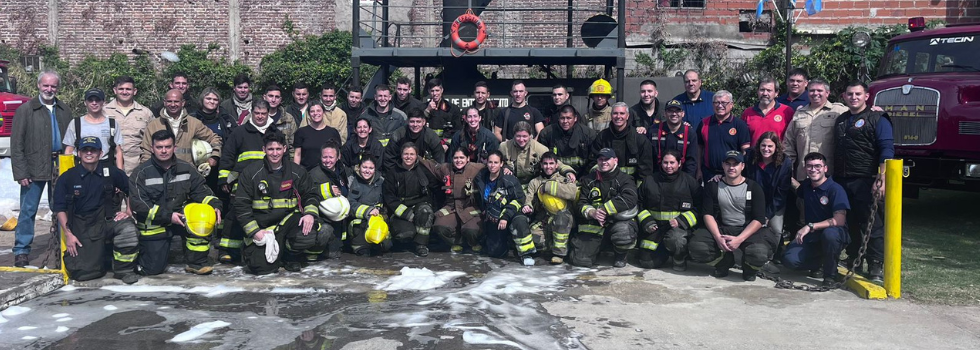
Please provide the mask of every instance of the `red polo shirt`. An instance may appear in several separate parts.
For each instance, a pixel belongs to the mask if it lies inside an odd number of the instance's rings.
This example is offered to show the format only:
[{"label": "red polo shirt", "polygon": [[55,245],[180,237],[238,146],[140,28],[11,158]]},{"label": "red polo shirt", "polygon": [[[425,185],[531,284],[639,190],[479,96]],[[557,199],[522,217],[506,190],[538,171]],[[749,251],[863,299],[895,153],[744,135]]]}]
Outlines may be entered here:
[{"label": "red polo shirt", "polygon": [[775,102],[775,106],[769,113],[763,114],[757,105],[745,110],[741,116],[748,126],[751,133],[751,146],[754,147],[762,135],[768,131],[774,131],[779,137],[780,141],[783,139],[784,133],[791,120],[794,113],[790,106]]}]

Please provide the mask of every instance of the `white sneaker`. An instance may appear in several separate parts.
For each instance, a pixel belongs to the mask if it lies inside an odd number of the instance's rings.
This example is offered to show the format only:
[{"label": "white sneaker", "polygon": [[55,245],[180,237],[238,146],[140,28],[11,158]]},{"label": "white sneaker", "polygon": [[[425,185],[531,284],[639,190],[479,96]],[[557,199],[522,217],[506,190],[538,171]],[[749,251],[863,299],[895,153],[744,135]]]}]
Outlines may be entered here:
[{"label": "white sneaker", "polygon": [[523,265],[526,266],[534,266],[535,264],[535,262],[533,258],[529,256],[527,256],[523,258]]}]

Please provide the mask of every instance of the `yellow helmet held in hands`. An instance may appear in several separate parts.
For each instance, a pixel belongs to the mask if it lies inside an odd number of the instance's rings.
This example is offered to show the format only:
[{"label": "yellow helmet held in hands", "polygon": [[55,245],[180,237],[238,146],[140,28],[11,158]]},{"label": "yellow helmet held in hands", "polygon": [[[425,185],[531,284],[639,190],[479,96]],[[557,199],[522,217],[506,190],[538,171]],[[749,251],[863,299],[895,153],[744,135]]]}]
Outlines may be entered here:
[{"label": "yellow helmet held in hands", "polygon": [[187,231],[193,235],[200,237],[207,237],[211,235],[215,229],[217,218],[215,210],[212,206],[206,204],[196,203],[191,203],[184,206],[184,214]]},{"label": "yellow helmet held in hands", "polygon": [[368,243],[375,244],[379,244],[388,238],[389,232],[389,228],[387,224],[381,216],[377,215],[371,217],[368,222],[368,227],[365,234],[365,239]]},{"label": "yellow helmet held in hands", "polygon": [[613,96],[613,90],[611,84],[607,81],[600,78],[591,85],[589,89],[589,95],[606,95]]},{"label": "yellow helmet held in hands", "polygon": [[552,214],[554,214],[566,208],[567,204],[565,200],[559,198],[543,192],[537,194],[539,200],[547,211]]}]

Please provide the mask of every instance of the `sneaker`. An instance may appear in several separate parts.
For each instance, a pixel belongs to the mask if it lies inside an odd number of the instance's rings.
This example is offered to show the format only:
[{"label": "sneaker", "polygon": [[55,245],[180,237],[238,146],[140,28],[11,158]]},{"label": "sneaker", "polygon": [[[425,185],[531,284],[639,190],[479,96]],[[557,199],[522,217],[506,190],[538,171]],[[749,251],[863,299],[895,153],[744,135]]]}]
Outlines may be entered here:
[{"label": "sneaker", "polygon": [[451,249],[452,253],[460,253],[463,251],[463,247],[460,245],[452,245]]},{"label": "sneaker", "polygon": [[19,254],[15,256],[15,260],[14,265],[15,267],[22,268],[28,265],[29,261],[29,258],[27,254]]},{"label": "sneaker", "polygon": [[883,282],[883,263],[880,261],[870,260],[868,268],[868,276],[871,281],[876,282]]},{"label": "sneaker", "polygon": [[189,265],[185,267],[185,272],[186,272],[198,275],[207,275],[212,273],[213,271],[213,267],[211,266],[203,266],[199,268],[195,268]]},{"label": "sneaker", "polygon": [[119,279],[124,283],[128,285],[134,284],[135,283],[139,281],[140,277],[138,274],[134,273],[124,273],[122,274],[118,274],[114,276],[115,278]]},{"label": "sneaker", "polygon": [[551,264],[555,265],[559,265],[564,263],[563,257],[559,256],[553,256],[550,261]]},{"label": "sneaker", "polygon": [[676,271],[682,272],[687,270],[687,264],[686,260],[682,259],[676,259],[672,258],[673,265],[672,268],[675,272]]},{"label": "sneaker", "polygon": [[621,268],[626,266],[627,262],[627,254],[625,253],[616,253],[614,262],[613,266],[617,268]]},{"label": "sneaker", "polygon": [[284,267],[285,270],[291,272],[300,272],[302,269],[302,264],[298,262],[285,262]]},{"label": "sneaker", "polygon": [[535,263],[534,259],[530,256],[524,256],[522,260],[523,265],[526,266],[534,266],[535,264]]},{"label": "sneaker", "polygon": [[416,254],[420,257],[427,257],[429,253],[429,250],[426,245],[424,245],[419,244],[416,248]]}]

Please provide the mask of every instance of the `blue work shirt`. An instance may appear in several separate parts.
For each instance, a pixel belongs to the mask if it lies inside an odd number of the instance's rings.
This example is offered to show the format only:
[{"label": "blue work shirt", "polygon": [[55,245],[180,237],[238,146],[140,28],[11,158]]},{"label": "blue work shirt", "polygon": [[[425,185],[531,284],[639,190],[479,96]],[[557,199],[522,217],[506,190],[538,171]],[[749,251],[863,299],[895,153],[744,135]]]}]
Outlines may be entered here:
[{"label": "blue work shirt", "polygon": [[697,99],[692,101],[687,95],[686,92],[677,95],[674,99],[680,102],[685,113],[684,121],[693,126],[698,125],[703,118],[714,114],[713,104],[712,104],[714,93],[702,89]]},{"label": "blue work shirt", "polygon": [[[105,192],[104,183],[111,180],[111,185],[128,196],[129,190],[129,180],[123,171],[113,166],[98,166],[94,171],[90,172],[82,166],[78,165],[70,169],[60,176],[55,187],[54,200],[50,209],[55,212],[68,212],[69,199],[72,204],[72,213],[78,215],[86,215],[94,213],[101,207],[107,205],[111,200],[104,198]],[[120,208],[106,208],[106,216],[112,216]]]},{"label": "blue work shirt", "polygon": [[798,110],[801,107],[807,106],[810,102],[810,100],[807,92],[805,92],[798,97],[794,99],[790,99],[788,93],[781,95],[776,98],[776,101],[782,104],[787,105],[794,111]]},{"label": "blue work shirt", "polygon": [[702,151],[702,174],[704,179],[708,179],[712,176],[723,173],[722,165],[726,157],[727,152],[734,150],[742,152],[743,148],[747,148],[750,143],[751,133],[746,123],[732,114],[728,118],[720,122],[713,115],[703,118],[698,124],[697,134],[699,147]]},{"label": "blue work shirt", "polygon": [[[847,196],[842,186],[837,183],[828,177],[825,182],[819,186],[813,187],[809,178],[803,181],[797,191],[797,195],[803,199],[805,219],[807,223],[814,223],[824,221],[832,218],[835,211],[842,210],[849,210],[850,207]],[[839,226],[845,226],[841,222]]]}]

